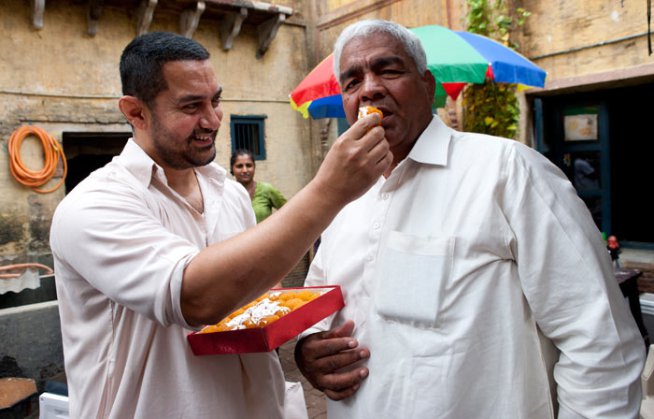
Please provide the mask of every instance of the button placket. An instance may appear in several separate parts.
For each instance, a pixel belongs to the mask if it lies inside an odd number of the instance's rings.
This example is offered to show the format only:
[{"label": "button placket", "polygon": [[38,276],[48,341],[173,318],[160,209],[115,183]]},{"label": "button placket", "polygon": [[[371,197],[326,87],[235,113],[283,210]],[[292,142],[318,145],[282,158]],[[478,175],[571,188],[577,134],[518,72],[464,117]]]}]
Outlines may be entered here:
[{"label": "button placket", "polygon": [[379,192],[376,197],[374,206],[371,210],[370,222],[368,225],[367,235],[368,243],[366,253],[364,257],[363,290],[368,297],[374,282],[374,275],[376,259],[379,250],[385,217],[391,202],[390,193],[386,192]]},{"label": "button placket", "polygon": [[381,237],[382,229],[384,222],[385,215],[387,212],[390,201],[390,193],[386,192],[380,192],[377,197],[377,203],[369,229],[368,234],[371,246],[369,252],[366,256],[366,261],[371,262],[375,259],[379,246],[379,241]]}]

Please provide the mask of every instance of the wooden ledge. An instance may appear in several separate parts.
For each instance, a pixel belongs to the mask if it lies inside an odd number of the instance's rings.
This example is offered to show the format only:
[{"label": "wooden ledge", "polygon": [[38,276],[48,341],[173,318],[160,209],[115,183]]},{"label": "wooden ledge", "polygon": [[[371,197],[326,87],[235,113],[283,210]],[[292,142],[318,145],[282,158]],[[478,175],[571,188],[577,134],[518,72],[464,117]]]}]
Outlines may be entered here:
[{"label": "wooden ledge", "polygon": [[9,377],[7,378],[0,378],[0,409],[4,409],[9,408],[37,393],[36,385],[34,379]]}]

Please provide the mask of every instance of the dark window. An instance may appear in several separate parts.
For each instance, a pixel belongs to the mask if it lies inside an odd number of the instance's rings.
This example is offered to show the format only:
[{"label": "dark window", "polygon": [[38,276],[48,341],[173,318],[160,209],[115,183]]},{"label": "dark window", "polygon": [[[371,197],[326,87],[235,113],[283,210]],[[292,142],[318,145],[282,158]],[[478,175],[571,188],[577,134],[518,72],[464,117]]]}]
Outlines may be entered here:
[{"label": "dark window", "polygon": [[264,120],[267,116],[255,115],[242,116],[240,115],[231,115],[231,120],[230,124],[231,130],[231,134],[232,152],[239,149],[247,149],[252,152],[256,160],[266,160]]}]

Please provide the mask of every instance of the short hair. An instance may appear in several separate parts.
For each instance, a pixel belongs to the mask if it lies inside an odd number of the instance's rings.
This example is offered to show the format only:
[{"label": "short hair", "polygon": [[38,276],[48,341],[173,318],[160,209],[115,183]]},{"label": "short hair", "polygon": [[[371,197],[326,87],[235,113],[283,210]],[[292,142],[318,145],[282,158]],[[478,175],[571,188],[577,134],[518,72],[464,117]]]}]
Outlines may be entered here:
[{"label": "short hair", "polygon": [[151,105],[158,94],[168,88],[162,72],[163,65],[167,62],[189,60],[203,61],[209,59],[210,53],[198,42],[174,33],[166,32],[153,32],[136,37],[125,47],[120,60],[120,72],[123,94],[133,96]]},{"label": "short hair", "polygon": [[235,163],[237,158],[240,156],[249,156],[253,162],[253,166],[256,167],[255,157],[254,156],[253,152],[247,149],[236,149],[231,156],[230,161],[230,172],[233,176],[233,167]]},{"label": "short hair", "polygon": [[355,38],[360,37],[366,37],[378,33],[385,34],[400,42],[407,53],[413,60],[419,73],[424,74],[427,70],[427,65],[426,54],[419,38],[412,32],[403,26],[391,21],[375,19],[359,21],[350,25],[343,30],[335,42],[333,55],[334,61],[334,74],[339,81],[340,73],[340,58],[345,45]]}]

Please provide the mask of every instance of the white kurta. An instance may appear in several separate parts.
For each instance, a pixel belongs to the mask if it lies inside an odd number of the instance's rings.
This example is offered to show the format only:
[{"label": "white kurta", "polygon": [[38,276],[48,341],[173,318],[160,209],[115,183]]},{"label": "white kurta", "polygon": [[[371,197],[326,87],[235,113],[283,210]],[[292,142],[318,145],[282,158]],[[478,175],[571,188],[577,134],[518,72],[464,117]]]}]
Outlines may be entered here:
[{"label": "white kurta", "polygon": [[329,402],[329,418],[452,418],[551,418],[555,416],[546,355],[539,341],[539,328],[561,352],[554,370],[558,393],[559,417],[618,418],[636,417],[641,395],[639,377],[644,361],[644,344],[614,277],[608,252],[586,207],[564,175],[540,153],[517,142],[451,130],[435,117],[404,161],[399,164],[388,179],[381,179],[368,193],[345,208],[325,232],[306,285],[341,284],[347,305],[340,313],[308,331],[325,330],[352,318],[356,323],[355,337],[372,352],[367,364],[371,373],[355,396],[343,402]]},{"label": "white kurta", "polygon": [[213,163],[195,170],[203,193],[205,213],[199,213],[167,185],[163,171],[131,139],[120,156],[79,184],[61,203],[55,212],[51,233],[51,245],[55,261],[56,282],[62,329],[65,363],[69,389],[71,418],[105,417],[110,418],[280,418],[284,394],[284,377],[275,353],[236,355],[193,356],[185,337],[191,330],[181,313],[180,300],[183,270],[194,255],[209,244],[227,239],[254,225],[255,219],[247,192],[237,183],[226,178],[225,170]]}]

